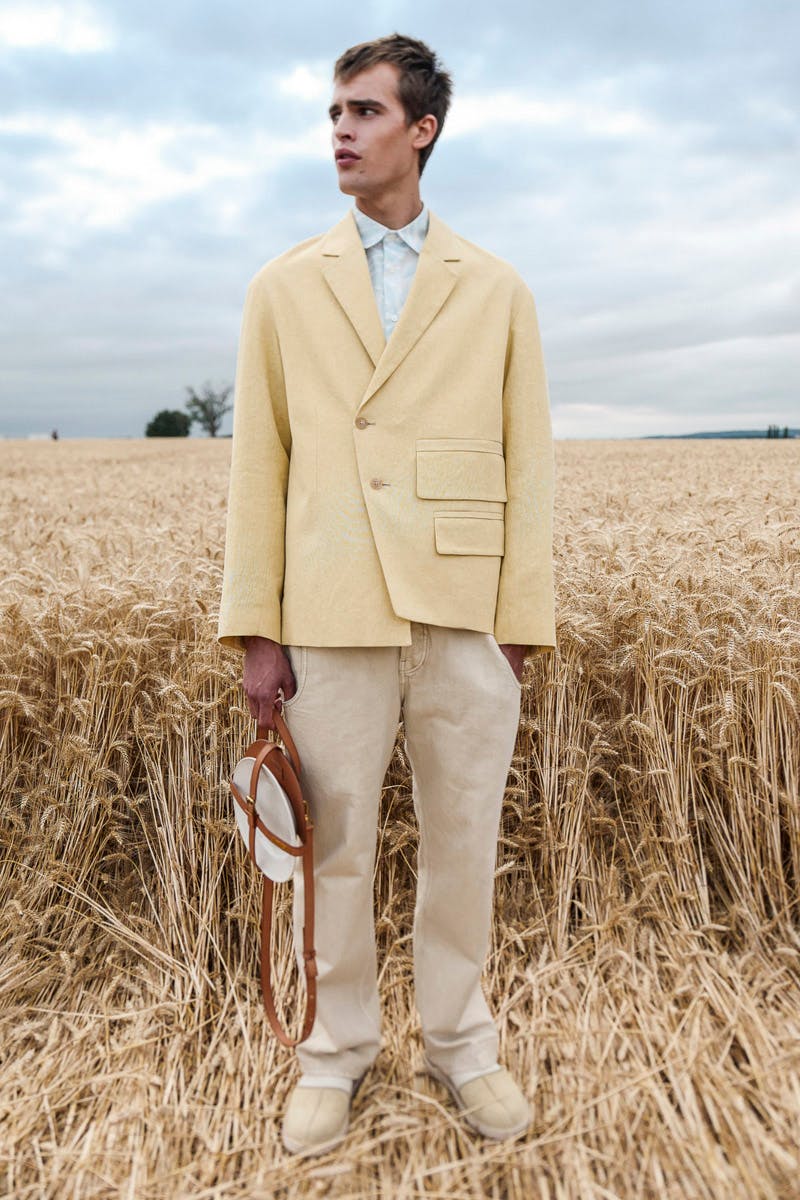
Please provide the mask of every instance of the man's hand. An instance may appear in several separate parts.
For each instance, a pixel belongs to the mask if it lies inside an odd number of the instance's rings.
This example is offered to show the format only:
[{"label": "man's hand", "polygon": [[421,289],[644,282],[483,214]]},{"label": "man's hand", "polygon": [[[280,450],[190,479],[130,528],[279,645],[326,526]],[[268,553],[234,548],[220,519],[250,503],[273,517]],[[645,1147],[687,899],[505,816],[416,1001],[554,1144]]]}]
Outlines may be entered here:
[{"label": "man's hand", "polygon": [[526,645],[512,644],[498,644],[501,650],[509,662],[517,679],[521,684],[524,662],[525,658],[530,651],[531,647]]},{"label": "man's hand", "polygon": [[290,699],[296,693],[296,683],[289,660],[280,644],[270,639],[256,635],[249,635],[242,638],[246,647],[243,672],[243,687],[251,715],[260,725],[275,731],[275,726],[272,716],[273,708],[278,697],[278,688],[282,689],[284,699]]}]

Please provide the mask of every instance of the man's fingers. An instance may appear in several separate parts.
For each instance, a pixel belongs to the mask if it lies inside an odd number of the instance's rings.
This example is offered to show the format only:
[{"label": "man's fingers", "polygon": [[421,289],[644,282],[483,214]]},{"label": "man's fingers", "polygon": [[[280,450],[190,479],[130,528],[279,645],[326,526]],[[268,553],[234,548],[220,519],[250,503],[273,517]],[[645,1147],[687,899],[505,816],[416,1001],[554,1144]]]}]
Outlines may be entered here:
[{"label": "man's fingers", "polygon": [[273,715],[273,706],[267,701],[262,701],[260,711],[259,724],[271,730],[275,730],[275,725]]},{"label": "man's fingers", "polygon": [[276,728],[272,715],[274,708],[281,705],[283,699],[289,700],[296,694],[297,686],[293,673],[287,659],[285,663],[285,670],[276,680],[274,673],[268,672],[257,681],[248,678],[246,672],[243,681],[245,693],[250,714],[261,725],[272,730]]},{"label": "man's fingers", "polygon": [[256,720],[258,724],[274,730],[275,726],[271,716],[273,709],[273,704],[270,698],[263,696],[253,696],[247,695],[246,697],[248,710],[252,719]]}]

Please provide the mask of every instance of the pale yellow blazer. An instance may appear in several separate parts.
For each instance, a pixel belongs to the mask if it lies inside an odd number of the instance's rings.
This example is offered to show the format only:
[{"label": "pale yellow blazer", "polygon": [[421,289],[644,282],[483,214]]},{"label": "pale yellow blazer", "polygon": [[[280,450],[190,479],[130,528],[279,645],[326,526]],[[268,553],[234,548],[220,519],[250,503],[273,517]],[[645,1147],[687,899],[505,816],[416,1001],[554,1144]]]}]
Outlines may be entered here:
[{"label": "pale yellow blazer", "polygon": [[218,635],[221,644],[242,650],[241,635],[256,633],[287,645],[409,645],[411,621],[493,632],[498,642],[528,644],[545,651],[555,646],[552,562],[553,453],[548,396],[533,296],[511,265],[457,235],[433,213],[406,303],[388,343],[383,333],[365,254],[351,210],[336,226],[269,261],[252,279],[246,296],[237,364],[225,557]]}]

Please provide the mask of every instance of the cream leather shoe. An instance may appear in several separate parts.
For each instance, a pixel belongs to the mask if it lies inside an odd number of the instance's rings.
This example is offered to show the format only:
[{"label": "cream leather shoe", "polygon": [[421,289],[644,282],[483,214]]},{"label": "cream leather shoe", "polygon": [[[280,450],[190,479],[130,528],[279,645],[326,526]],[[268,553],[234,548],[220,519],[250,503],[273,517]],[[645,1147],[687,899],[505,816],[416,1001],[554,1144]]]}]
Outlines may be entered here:
[{"label": "cream leather shoe", "polygon": [[305,1157],[324,1153],[338,1144],[343,1140],[348,1130],[350,1106],[353,1094],[336,1087],[295,1087],[287,1104],[282,1126],[282,1143],[289,1152]]},{"label": "cream leather shoe", "polygon": [[425,1070],[448,1089],[467,1123],[485,1137],[498,1140],[514,1137],[528,1128],[532,1119],[532,1112],[527,1100],[509,1072],[504,1068],[495,1069],[468,1082],[458,1088],[446,1074],[425,1058]]}]

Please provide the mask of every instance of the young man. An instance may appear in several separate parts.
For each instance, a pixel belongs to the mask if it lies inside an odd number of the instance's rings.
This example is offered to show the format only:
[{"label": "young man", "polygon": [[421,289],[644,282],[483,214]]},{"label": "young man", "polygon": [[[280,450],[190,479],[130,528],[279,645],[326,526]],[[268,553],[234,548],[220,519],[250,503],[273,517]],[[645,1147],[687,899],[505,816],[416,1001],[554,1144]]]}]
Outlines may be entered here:
[{"label": "young man", "polygon": [[[380,791],[402,715],[420,837],[413,951],[415,987],[428,1071],[448,1087],[469,1124],[490,1138],[510,1138],[528,1127],[531,1112],[522,1091],[497,1059],[498,1036],[480,985],[489,935],[500,809],[518,728],[524,656],[555,646],[551,553],[553,458],[548,400],[533,297],[513,267],[457,235],[420,200],[419,178],[445,121],[452,81],[425,44],[397,34],[346,50],[335,65],[330,119],[339,188],[356,201],[340,223],[269,261],[251,281],[246,300],[237,368],[229,507],[219,641],[245,652],[243,685],[252,716],[273,729],[272,708],[279,703],[297,745],[315,830],[317,1017],[312,1035],[297,1051],[302,1073],[284,1116],[283,1142],[290,1151],[315,1155],[337,1144],[346,1135],[351,1097],[380,1047],[372,887]],[[302,879],[295,878],[295,945],[302,951]]]}]

